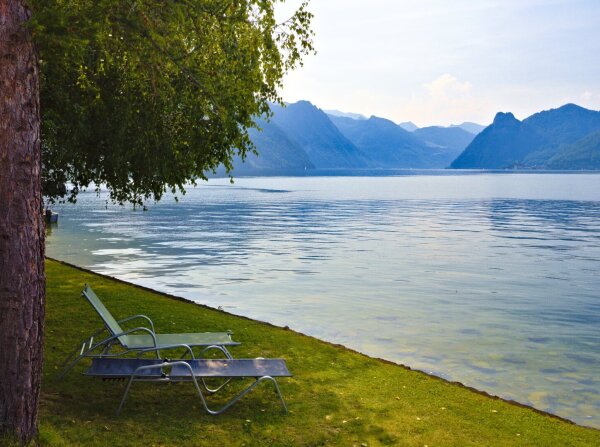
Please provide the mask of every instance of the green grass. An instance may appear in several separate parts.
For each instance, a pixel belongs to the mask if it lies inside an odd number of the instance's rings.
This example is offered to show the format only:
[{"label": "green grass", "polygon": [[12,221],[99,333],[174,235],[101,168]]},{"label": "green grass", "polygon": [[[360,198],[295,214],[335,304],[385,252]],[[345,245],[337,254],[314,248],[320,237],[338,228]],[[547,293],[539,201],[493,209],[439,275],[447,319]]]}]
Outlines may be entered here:
[{"label": "green grass", "polygon": [[[357,446],[397,445],[402,446],[600,446],[600,431],[582,427],[499,400],[421,373],[375,359],[283,329],[176,300],[132,286],[78,270],[49,260],[47,264],[47,317],[45,361],[40,422],[40,444],[55,446],[318,446],[322,445]],[[206,415],[191,384],[165,385],[135,383],[121,418],[114,415],[124,387],[124,382],[105,382],[80,375],[87,365],[78,365],[62,382],[55,379],[61,361],[73,347],[75,341],[83,338],[99,326],[99,319],[79,293],[87,281],[118,319],[139,312],[153,317],[158,332],[184,332],[233,330],[235,339],[244,344],[231,350],[236,357],[284,357],[295,377],[278,381],[291,412],[283,414],[276,396],[268,385],[258,387],[222,416]]]}]

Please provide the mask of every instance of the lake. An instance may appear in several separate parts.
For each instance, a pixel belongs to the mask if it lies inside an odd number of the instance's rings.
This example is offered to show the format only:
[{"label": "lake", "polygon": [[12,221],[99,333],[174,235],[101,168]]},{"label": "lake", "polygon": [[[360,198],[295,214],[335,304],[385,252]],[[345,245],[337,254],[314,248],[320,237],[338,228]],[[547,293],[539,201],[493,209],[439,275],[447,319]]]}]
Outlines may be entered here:
[{"label": "lake", "polygon": [[290,328],[379,357],[394,361],[559,415],[585,425],[600,427],[600,174],[574,174],[410,173],[388,176],[348,176],[240,178],[232,186],[227,179],[213,179],[181,196],[178,204],[170,196],[142,211],[107,204],[107,194],[81,193],[77,205],[56,206],[60,223],[52,228],[47,241],[48,255],[89,269],[235,313]]}]

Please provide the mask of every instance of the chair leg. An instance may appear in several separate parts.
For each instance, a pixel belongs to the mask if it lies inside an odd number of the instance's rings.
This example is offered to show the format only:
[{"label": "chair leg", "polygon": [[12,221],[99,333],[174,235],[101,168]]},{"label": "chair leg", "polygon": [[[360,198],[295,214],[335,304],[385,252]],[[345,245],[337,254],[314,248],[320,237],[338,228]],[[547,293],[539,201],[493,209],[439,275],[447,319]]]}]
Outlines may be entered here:
[{"label": "chair leg", "polygon": [[224,381],[222,384],[215,388],[209,388],[204,378],[201,379],[204,388],[209,394],[213,394],[219,391],[220,390],[229,383],[232,379],[230,378]]},{"label": "chair leg", "polygon": [[[131,374],[126,387],[122,398],[116,413],[116,416],[119,416],[126,400],[128,394],[133,382],[134,382],[136,377],[140,376],[139,373],[146,370],[156,368],[162,368],[169,365],[168,361],[160,364],[156,365],[148,365],[139,367]],[[163,373],[160,379],[156,381],[168,381],[168,379]]]},{"label": "chair leg", "polygon": [[212,415],[218,415],[223,413],[237,402],[244,396],[254,389],[257,385],[263,381],[271,381],[273,384],[286,414],[288,410],[276,380],[270,376],[264,376],[257,378],[254,382],[231,399],[222,407],[216,411],[209,408],[200,387],[197,382],[195,377],[193,377],[195,385],[204,407],[207,412]]},{"label": "chair leg", "polygon": [[[62,363],[61,368],[62,366],[61,372],[57,376],[57,380],[62,380],[67,373],[74,367],[83,356],[83,353],[85,349],[85,342],[82,347],[83,348],[78,348],[70,353],[66,360]],[[77,353],[79,350],[80,354],[78,356]]]},{"label": "chair leg", "polygon": [[[106,331],[106,328],[100,328],[100,329],[91,334],[88,338],[81,340],[78,346],[82,346],[76,348],[68,354],[67,358],[64,361],[60,366],[63,369],[57,378],[62,379],[66,374],[80,359],[84,355],[84,351],[86,351],[86,345],[88,345],[87,354],[92,346],[95,337]],[[79,350],[79,356],[71,364],[70,361],[75,358]],[[104,350],[110,350],[110,344],[108,344]]]},{"label": "chair leg", "polygon": [[128,381],[128,382],[121,400],[118,408],[116,412],[116,416],[119,417],[123,407],[126,400],[127,396],[135,377],[133,374]]},{"label": "chair leg", "polygon": [[[56,378],[61,381],[67,373],[83,358],[87,356],[94,349],[91,344],[92,338],[89,343],[89,347],[86,349],[88,342],[84,342],[80,349],[80,353],[75,358],[72,353],[62,365],[66,365]],[[73,360],[67,364],[68,361],[73,358]],[[75,354],[78,351],[74,351]]]},{"label": "chair leg", "polygon": [[[213,345],[203,348],[198,358],[204,358],[204,355],[207,351],[215,349],[220,351],[229,359],[233,359],[233,357],[230,353],[225,346],[216,345]],[[205,389],[208,393],[213,394],[219,391],[225,386],[232,380],[231,378],[224,381],[222,384],[215,388],[210,388],[207,384],[204,378],[200,378]]]},{"label": "chair leg", "polygon": [[270,377],[269,378],[273,383],[277,394],[278,394],[280,400],[285,413],[289,412],[286,404],[284,400],[278,384],[276,380],[274,378]]},{"label": "chair leg", "polygon": [[[201,388],[191,366],[186,362],[181,361],[177,362],[166,362],[161,364],[142,366],[136,369],[130,377],[119,406],[115,415],[119,416],[122,410],[132,384],[141,371],[158,367],[162,368],[168,366],[170,367],[176,364],[186,367],[189,371],[193,382],[205,410],[212,415],[218,415],[224,412],[252,390],[260,383],[264,381],[269,381],[273,383],[275,390],[279,397],[284,410],[287,414],[287,407],[284,400],[277,382],[272,376],[264,376],[257,378],[254,382],[231,399],[222,407],[217,410],[212,410],[207,403]],[[169,381],[168,376],[164,375],[159,381]]]}]

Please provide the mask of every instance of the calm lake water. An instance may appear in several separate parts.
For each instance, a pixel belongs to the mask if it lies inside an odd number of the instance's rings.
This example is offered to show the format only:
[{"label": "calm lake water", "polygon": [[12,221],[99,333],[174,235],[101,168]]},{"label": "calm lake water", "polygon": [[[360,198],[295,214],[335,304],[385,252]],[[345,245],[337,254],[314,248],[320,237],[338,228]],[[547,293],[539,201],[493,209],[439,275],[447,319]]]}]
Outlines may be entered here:
[{"label": "calm lake water", "polygon": [[77,204],[56,207],[61,219],[48,238],[47,255],[103,273],[243,315],[281,325],[373,355],[401,363],[548,411],[587,425],[600,427],[600,174],[467,174],[463,175],[409,175],[374,177],[324,177],[240,178],[233,186],[224,178],[190,190],[177,204],[169,197],[144,212],[106,204],[106,194],[82,193]]}]

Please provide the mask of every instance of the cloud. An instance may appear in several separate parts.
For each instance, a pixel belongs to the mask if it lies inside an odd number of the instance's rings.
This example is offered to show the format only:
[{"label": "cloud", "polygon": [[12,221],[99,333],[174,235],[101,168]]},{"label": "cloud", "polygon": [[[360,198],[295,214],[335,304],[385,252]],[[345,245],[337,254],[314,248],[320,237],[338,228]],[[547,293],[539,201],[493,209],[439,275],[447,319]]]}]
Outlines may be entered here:
[{"label": "cloud", "polygon": [[600,109],[600,91],[594,91],[586,90],[580,96],[583,106],[594,109]]},{"label": "cloud", "polygon": [[600,109],[600,92],[594,92],[589,90],[585,90],[580,96],[582,106],[588,108],[596,110]]},{"label": "cloud", "polygon": [[449,74],[444,74],[427,84],[423,84],[423,87],[428,91],[430,96],[435,99],[440,99],[447,100],[453,97],[461,97],[470,94],[473,85],[469,82],[460,82],[456,77]]},{"label": "cloud", "polygon": [[408,101],[403,101],[396,112],[396,116],[400,115],[414,121],[418,124],[430,124],[435,123],[444,125],[466,121],[477,121],[486,124],[493,116],[495,109],[491,101],[477,95],[476,89],[471,82],[462,80],[451,74],[446,73],[439,76],[430,82],[422,84],[422,90],[414,93]]}]

